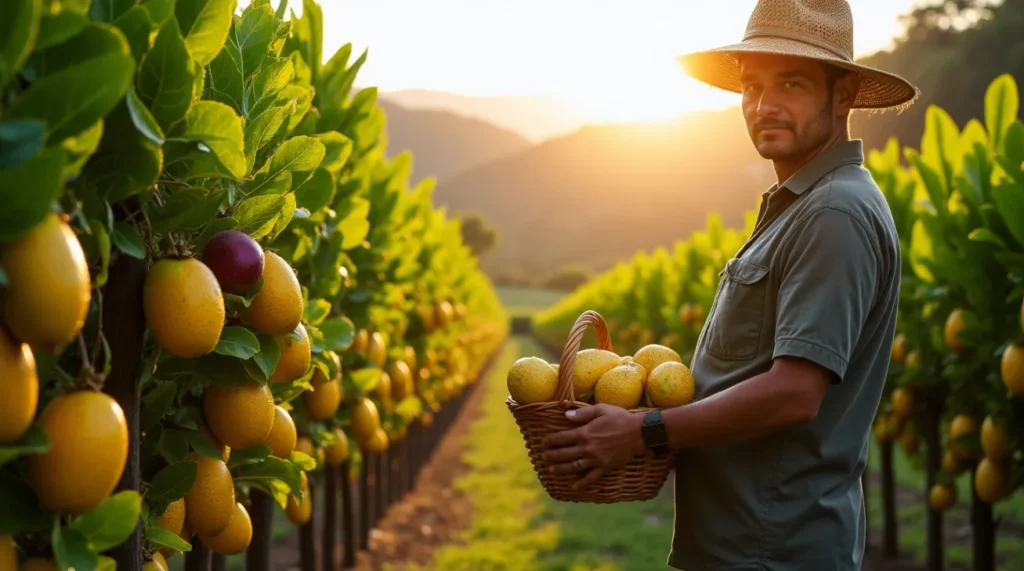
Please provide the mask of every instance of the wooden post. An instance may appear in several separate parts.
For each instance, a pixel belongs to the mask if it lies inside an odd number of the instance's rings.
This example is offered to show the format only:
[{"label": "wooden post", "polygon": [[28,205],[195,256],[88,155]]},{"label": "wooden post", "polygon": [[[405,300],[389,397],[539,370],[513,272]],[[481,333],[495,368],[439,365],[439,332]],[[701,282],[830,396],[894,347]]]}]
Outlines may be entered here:
[{"label": "wooden post", "polygon": [[995,527],[993,519],[993,510],[992,505],[980,499],[975,488],[975,476],[972,470],[971,479],[972,499],[971,514],[973,537],[973,566],[972,571],[995,571]]},{"label": "wooden post", "polygon": [[883,556],[887,558],[897,558],[899,553],[894,474],[893,459],[894,445],[890,442],[881,445],[882,457],[882,479],[883,495],[884,529]]},{"label": "wooden post", "polygon": [[927,402],[924,413],[923,426],[926,450],[926,481],[925,496],[927,519],[927,571],[942,571],[944,563],[943,512],[932,510],[928,502],[928,495],[936,482],[936,476],[942,469],[942,462],[943,448],[941,443],[939,421],[941,410],[938,403]]},{"label": "wooden post", "polygon": [[343,546],[343,569],[350,569],[355,567],[357,546],[353,508],[354,504],[352,490],[352,484],[350,476],[350,464],[347,459],[341,466],[340,483],[342,494],[342,524]]},{"label": "wooden post", "polygon": [[371,514],[372,508],[371,496],[372,488],[371,480],[372,476],[372,466],[373,462],[371,456],[363,454],[360,470],[359,494],[359,549],[368,549],[369,531],[372,520]]},{"label": "wooden post", "polygon": [[256,488],[252,488],[250,492],[251,505],[249,511],[253,529],[252,539],[246,553],[246,571],[271,571],[271,555],[274,508],[274,501],[271,496]]},{"label": "wooden post", "polygon": [[226,556],[219,554],[214,553],[212,556],[211,571],[227,571],[227,560]]},{"label": "wooden post", "polygon": [[315,500],[319,492],[318,485],[321,479],[322,474],[310,474],[309,499],[313,506],[310,519],[304,525],[299,528],[300,544],[300,565],[301,571],[318,571],[319,567],[316,550],[316,524],[318,520]]},{"label": "wooden post", "polygon": [[192,549],[185,554],[185,571],[209,571],[211,566],[212,558],[212,553],[200,538],[198,534],[195,534],[190,542]]},{"label": "wooden post", "polygon": [[338,467],[327,465],[324,470],[324,493],[325,497],[321,544],[322,548],[322,571],[334,571],[336,567],[337,531],[337,500]]},{"label": "wooden post", "polygon": [[[141,400],[136,387],[141,371],[145,319],[142,302],[142,290],[148,270],[146,261],[119,254],[109,268],[108,280],[102,290],[103,308],[102,327],[113,358],[103,389],[118,402],[124,413],[128,430],[128,457],[116,491],[137,490],[141,487],[140,452]],[[116,561],[118,570],[139,571],[142,567],[142,521],[140,517],[133,532],[125,542],[109,550],[107,554]]]}]

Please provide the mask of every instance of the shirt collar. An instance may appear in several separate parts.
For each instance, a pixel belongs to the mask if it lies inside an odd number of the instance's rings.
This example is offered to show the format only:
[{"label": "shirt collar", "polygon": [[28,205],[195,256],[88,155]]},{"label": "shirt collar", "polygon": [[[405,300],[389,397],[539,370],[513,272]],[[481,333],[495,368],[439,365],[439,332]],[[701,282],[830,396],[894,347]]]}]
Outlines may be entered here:
[{"label": "shirt collar", "polygon": [[[803,194],[825,175],[842,166],[863,164],[863,142],[859,139],[855,139],[834,146],[819,154],[802,167],[780,186],[797,195]],[[773,192],[781,187],[776,183],[766,193]]]}]

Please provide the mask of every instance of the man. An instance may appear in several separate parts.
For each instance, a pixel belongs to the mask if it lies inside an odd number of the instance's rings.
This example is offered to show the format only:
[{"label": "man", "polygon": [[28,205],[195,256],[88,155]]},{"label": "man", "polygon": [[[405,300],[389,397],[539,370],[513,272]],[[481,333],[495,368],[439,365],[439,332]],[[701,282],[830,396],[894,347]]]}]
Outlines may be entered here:
[{"label": "man", "polygon": [[848,137],[848,115],[855,108],[883,109],[904,106],[916,99],[917,89],[899,77],[853,63],[852,14],[843,0],[760,0],[750,18],[744,40],[739,44],[682,57],[689,74],[714,86],[742,94],[742,110],[752,142],[761,156],[773,162],[779,182],[764,193],[754,233],[722,270],[719,288],[690,364],[698,387],[694,403],[644,415],[601,404],[566,413],[583,426],[550,436],[545,457],[556,464],[555,472],[580,474],[579,486],[586,486],[636,456],[680,450],[675,479],[676,515],[669,565],[688,571],[724,570],[827,571],[860,569],[865,539],[865,515],[860,478],[865,467],[870,429],[884,384],[895,327],[901,260],[896,230],[885,199],[863,166],[862,142]]}]

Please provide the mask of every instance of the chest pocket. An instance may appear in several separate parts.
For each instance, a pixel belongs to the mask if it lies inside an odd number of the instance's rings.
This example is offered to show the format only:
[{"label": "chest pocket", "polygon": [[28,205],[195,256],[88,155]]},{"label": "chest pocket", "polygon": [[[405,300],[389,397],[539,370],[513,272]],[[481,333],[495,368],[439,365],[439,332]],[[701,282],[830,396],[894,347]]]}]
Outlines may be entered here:
[{"label": "chest pocket", "polygon": [[724,279],[715,304],[714,312],[709,321],[705,348],[708,353],[723,359],[742,360],[754,357],[759,346],[769,287],[767,277],[770,268],[742,259],[732,258],[720,273]]}]

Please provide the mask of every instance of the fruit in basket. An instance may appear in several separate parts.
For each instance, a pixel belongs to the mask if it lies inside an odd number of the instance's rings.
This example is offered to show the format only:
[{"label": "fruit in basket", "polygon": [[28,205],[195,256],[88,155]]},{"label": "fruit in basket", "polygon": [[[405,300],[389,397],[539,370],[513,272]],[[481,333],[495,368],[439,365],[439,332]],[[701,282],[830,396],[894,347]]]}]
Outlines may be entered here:
[{"label": "fruit in basket", "polygon": [[637,407],[643,397],[647,375],[643,366],[635,362],[628,362],[617,365],[601,375],[596,384],[594,394],[595,403],[601,403],[613,405],[628,409]]},{"label": "fruit in basket", "polygon": [[667,362],[673,362],[682,363],[682,358],[677,352],[670,348],[659,344],[650,344],[643,347],[635,353],[633,360],[644,367],[649,375],[660,365]]},{"label": "fruit in basket", "polygon": [[609,370],[619,364],[620,357],[611,351],[599,349],[586,349],[577,352],[576,359],[573,368],[573,387],[575,399],[584,402],[591,402],[596,384],[601,376]]},{"label": "fruit in basket", "polygon": [[558,381],[558,375],[550,364],[537,357],[522,357],[513,364],[507,375],[507,387],[512,398],[519,404],[526,404],[542,402],[548,402],[554,400]]},{"label": "fruit in basket", "polygon": [[669,408],[690,403],[694,396],[695,389],[693,376],[689,368],[681,362],[667,361],[655,367],[648,377],[646,383],[646,395],[649,399],[652,406],[662,408]]}]

